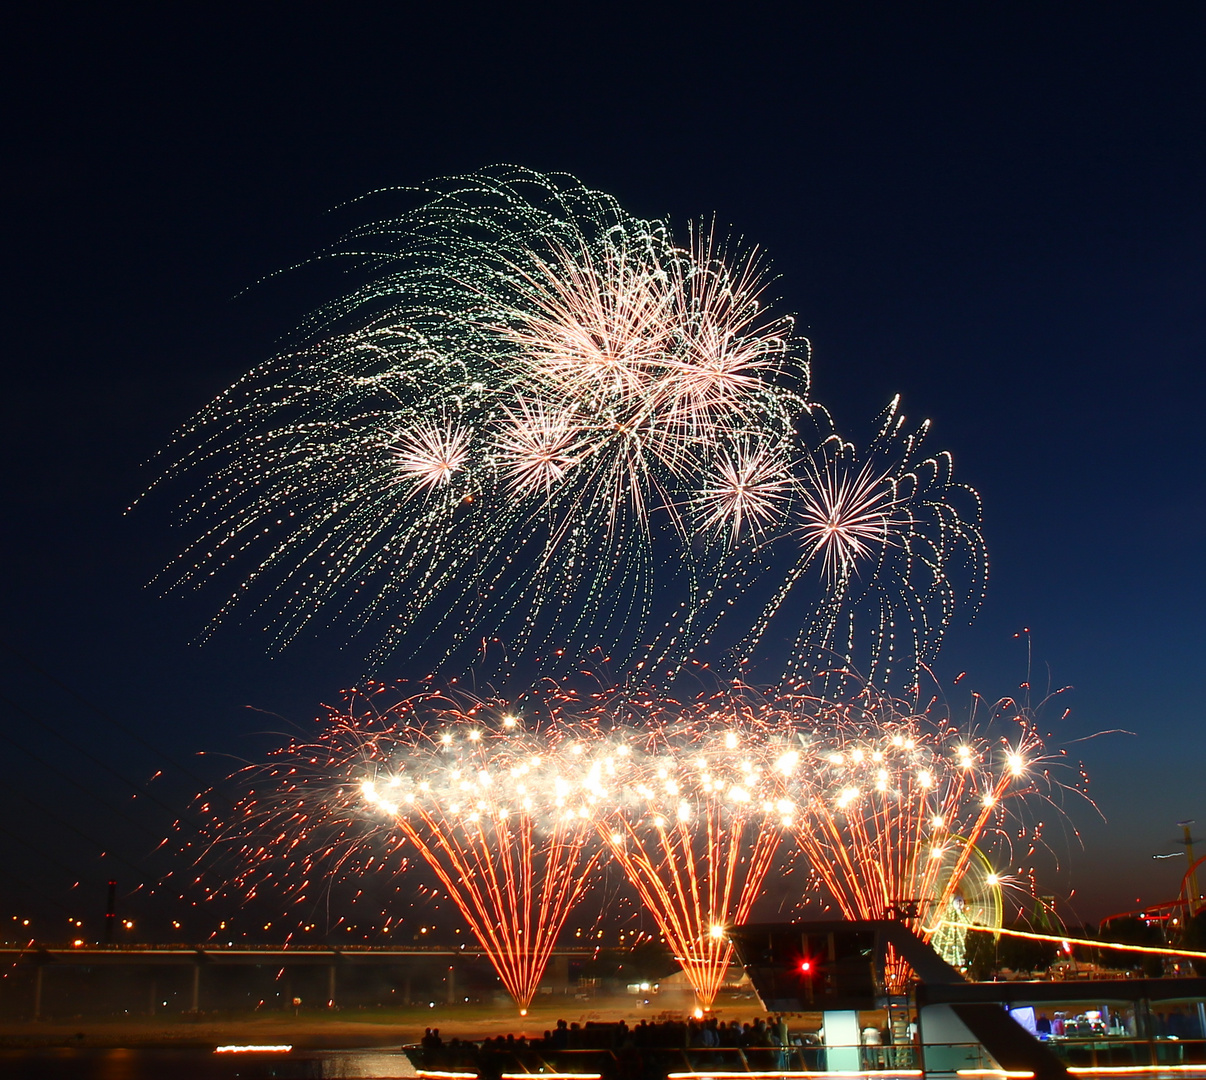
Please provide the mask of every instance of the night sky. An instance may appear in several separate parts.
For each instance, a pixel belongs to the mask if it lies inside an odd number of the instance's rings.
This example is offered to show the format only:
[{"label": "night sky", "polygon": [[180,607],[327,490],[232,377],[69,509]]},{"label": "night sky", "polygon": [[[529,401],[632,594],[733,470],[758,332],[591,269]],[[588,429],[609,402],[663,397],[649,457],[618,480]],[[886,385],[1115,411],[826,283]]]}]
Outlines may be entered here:
[{"label": "night sky", "polygon": [[505,162],[576,175],[644,217],[710,215],[766,248],[780,277],[774,288],[813,344],[814,390],[855,437],[869,436],[876,414],[898,392],[908,417],[934,421],[933,447],[953,451],[957,477],[982,492],[992,577],[977,621],[952,626],[935,671],[991,698],[1014,692],[1027,676],[1029,627],[1034,687],[1073,686],[1048,713],[1056,746],[1116,727],[1134,731],[1068,746],[1085,763],[1102,817],[1074,799],[1048,837],[1061,859],[1041,889],[1071,899],[1066,916],[1089,919],[1175,896],[1184,862],[1151,858],[1177,849],[1178,819],[1206,816],[1202,784],[1206,508],[1201,413],[1206,374],[1206,9],[1196,4],[967,4],[652,5],[378,5],[20,5],[4,16],[5,282],[3,417],[3,577],[0,672],[5,782],[0,785],[0,917],[33,917],[41,937],[61,936],[69,915],[97,934],[109,876],[152,937],[175,916],[166,896],[146,895],[172,854],[153,851],[197,791],[307,723],[365,668],[338,634],[312,636],[274,658],[257,623],[231,624],[203,647],[192,643],[220,599],[210,592],[162,597],[145,583],[184,543],[166,500],[127,514],[173,429],[276,347],[305,314],[341,287],[329,276],[300,271],[257,282],[330,244],[367,211],[341,205],[365,192]]}]

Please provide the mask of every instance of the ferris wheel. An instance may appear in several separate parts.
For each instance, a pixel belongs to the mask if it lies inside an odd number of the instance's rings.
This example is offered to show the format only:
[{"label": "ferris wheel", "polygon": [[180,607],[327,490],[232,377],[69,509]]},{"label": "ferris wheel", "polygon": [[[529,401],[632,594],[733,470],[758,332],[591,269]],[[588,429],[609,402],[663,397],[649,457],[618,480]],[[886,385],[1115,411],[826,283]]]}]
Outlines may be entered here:
[{"label": "ferris wheel", "polygon": [[[932,929],[930,944],[940,956],[957,969],[966,967],[968,960],[968,934],[972,926],[1001,930],[1003,922],[1003,895],[1000,880],[987,856],[977,847],[961,837],[950,837],[940,857],[943,862],[934,878],[929,922]],[[940,912],[932,909],[944,897],[948,897]],[[951,876],[957,872],[960,877],[951,889]]]}]

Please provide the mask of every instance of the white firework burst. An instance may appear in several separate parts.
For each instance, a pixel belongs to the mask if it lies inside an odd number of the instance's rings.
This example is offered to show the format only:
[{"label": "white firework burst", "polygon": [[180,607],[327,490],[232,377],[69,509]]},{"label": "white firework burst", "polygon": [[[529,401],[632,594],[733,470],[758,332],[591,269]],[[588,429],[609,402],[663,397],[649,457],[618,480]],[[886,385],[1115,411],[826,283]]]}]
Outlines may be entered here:
[{"label": "white firework burst", "polygon": [[463,468],[467,459],[471,434],[468,429],[456,423],[443,422],[439,423],[424,423],[397,435],[392,449],[397,471],[413,482],[415,490],[429,493],[448,484],[455,473]]},{"label": "white firework burst", "polygon": [[856,470],[827,457],[820,463],[811,460],[803,470],[799,488],[798,533],[809,558],[819,558],[828,581],[835,583],[855,572],[859,562],[876,563],[879,546],[901,542],[893,539],[895,532],[909,528],[912,522],[906,507],[901,508],[894,479],[889,472],[878,472],[869,460]]},{"label": "white firework burst", "polygon": [[569,251],[555,244],[552,259],[533,257],[531,270],[522,275],[522,306],[517,305],[509,318],[497,328],[502,337],[514,343],[558,396],[593,403],[610,402],[644,394],[654,365],[669,351],[673,322],[673,298],[666,273],[659,266],[656,252],[637,234],[635,253],[622,238],[605,238],[601,251]]},{"label": "white firework burst", "polygon": [[756,532],[772,526],[782,517],[783,508],[790,495],[790,477],[782,458],[767,448],[744,445],[737,448],[737,453],[721,459],[707,485],[696,497],[704,529],[728,530],[733,543],[748,529]]},{"label": "white firework burst", "polygon": [[[807,409],[808,356],[794,354],[791,317],[772,315],[760,299],[763,271],[757,259],[723,251],[711,236],[677,246],[665,222],[635,219],[612,198],[568,178],[503,167],[432,182],[419,205],[349,233],[330,254],[361,259],[366,283],[320,309],[301,329],[310,343],[249,373],[179,433],[168,475],[204,471],[204,489],[186,503],[184,517],[201,525],[169,572],[169,588],[221,573],[239,576],[209,630],[246,602],[278,608],[276,644],[287,643],[324,608],[337,610],[354,633],[381,634],[368,650],[370,664],[404,651],[422,663],[477,663],[482,639],[504,641],[509,656],[564,657],[567,665],[600,646],[619,664],[639,653],[664,670],[690,656],[697,596],[713,595],[754,525],[769,527],[774,491],[756,476],[732,479],[742,490],[729,508],[737,542],[698,541],[701,479],[740,459],[740,444],[767,445],[787,461],[799,413]],[[663,607],[682,613],[664,623],[668,653],[649,645],[646,632]],[[680,556],[654,558],[655,546]]]},{"label": "white firework burst", "polygon": [[667,362],[655,393],[669,423],[697,436],[734,415],[741,415],[765,376],[772,373],[791,342],[792,320],[768,316],[762,300],[766,276],[759,250],[729,252],[712,230],[692,229],[691,257],[676,280],[677,321],[683,333],[679,348]]},{"label": "white firework burst", "polygon": [[547,496],[562,482],[567,471],[578,462],[586,446],[581,426],[570,413],[549,411],[541,401],[521,400],[514,409],[503,406],[506,423],[498,435],[497,447],[511,490],[521,495],[541,493]]}]

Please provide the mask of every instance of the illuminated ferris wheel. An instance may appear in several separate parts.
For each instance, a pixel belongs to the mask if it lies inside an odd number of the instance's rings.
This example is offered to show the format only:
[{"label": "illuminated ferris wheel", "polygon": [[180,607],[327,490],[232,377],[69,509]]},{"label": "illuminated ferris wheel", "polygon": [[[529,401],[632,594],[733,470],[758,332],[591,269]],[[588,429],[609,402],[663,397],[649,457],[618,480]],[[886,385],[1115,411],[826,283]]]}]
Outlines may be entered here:
[{"label": "illuminated ferris wheel", "polygon": [[[967,940],[970,927],[975,926],[1000,930],[1003,923],[1003,896],[999,878],[986,855],[976,845],[970,845],[963,837],[953,837],[941,853],[942,865],[935,877],[928,922],[933,929],[929,944],[953,967],[962,968],[967,967]],[[951,876],[961,865],[959,880],[951,888]],[[941,911],[934,911],[932,905],[940,902],[942,897],[948,897]]]}]

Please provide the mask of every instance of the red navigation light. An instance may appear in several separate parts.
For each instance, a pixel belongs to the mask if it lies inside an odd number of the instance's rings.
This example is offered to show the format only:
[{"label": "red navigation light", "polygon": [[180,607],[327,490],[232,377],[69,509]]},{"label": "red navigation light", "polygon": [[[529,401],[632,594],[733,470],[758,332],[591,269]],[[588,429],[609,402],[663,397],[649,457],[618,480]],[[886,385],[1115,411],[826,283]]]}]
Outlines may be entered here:
[{"label": "red navigation light", "polygon": [[799,968],[800,972],[804,974],[810,974],[812,970],[812,962],[806,959],[801,961]]}]

